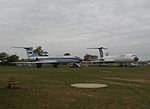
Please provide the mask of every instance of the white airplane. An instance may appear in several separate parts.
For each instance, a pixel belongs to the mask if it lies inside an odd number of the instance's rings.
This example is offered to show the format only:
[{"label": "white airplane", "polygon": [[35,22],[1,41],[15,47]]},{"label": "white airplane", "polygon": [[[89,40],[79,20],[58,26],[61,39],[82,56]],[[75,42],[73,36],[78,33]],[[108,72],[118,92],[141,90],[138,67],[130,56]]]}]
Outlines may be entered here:
[{"label": "white airplane", "polygon": [[140,59],[134,54],[127,54],[123,55],[109,56],[104,56],[103,53],[103,49],[107,49],[108,48],[101,47],[99,48],[86,48],[89,49],[98,49],[99,50],[100,58],[100,59],[92,61],[90,62],[95,63],[105,64],[110,63],[120,63],[120,65],[130,66],[134,65],[132,64],[136,62]]},{"label": "white airplane", "polygon": [[69,63],[73,65],[73,67],[80,67],[80,64],[79,64],[82,60],[80,57],[67,55],[68,56],[40,56],[35,52],[34,52],[32,47],[12,47],[15,48],[21,48],[26,49],[27,54],[28,58],[28,61],[26,62],[14,62],[12,63],[19,64],[36,64],[36,66],[40,68],[42,65],[43,64],[53,64],[53,67],[57,67],[58,64],[67,64]]}]

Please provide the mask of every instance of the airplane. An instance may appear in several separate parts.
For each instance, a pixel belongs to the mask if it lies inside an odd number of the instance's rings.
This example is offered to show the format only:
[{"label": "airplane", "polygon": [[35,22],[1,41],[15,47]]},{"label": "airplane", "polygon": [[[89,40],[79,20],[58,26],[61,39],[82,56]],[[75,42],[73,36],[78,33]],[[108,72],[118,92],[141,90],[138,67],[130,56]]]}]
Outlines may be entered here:
[{"label": "airplane", "polygon": [[136,62],[140,59],[134,54],[126,54],[122,55],[110,56],[104,56],[103,51],[103,49],[107,49],[108,48],[100,47],[98,48],[86,48],[89,49],[98,49],[99,50],[100,58],[100,59],[95,60],[91,61],[92,63],[107,64],[114,63],[118,63],[122,66],[125,66],[123,65],[128,66],[133,66],[135,62]]},{"label": "airplane", "polygon": [[79,64],[82,60],[81,58],[76,56],[72,56],[68,54],[69,55],[59,56],[39,56],[38,53],[37,53],[33,51],[33,47],[12,47],[15,48],[21,48],[25,49],[27,53],[28,61],[26,62],[14,62],[12,63],[19,64],[34,64],[37,66],[35,67],[41,68],[42,64],[53,64],[53,67],[57,67],[59,63],[60,64],[68,64],[68,63],[72,64],[73,67],[80,67],[80,64]]}]

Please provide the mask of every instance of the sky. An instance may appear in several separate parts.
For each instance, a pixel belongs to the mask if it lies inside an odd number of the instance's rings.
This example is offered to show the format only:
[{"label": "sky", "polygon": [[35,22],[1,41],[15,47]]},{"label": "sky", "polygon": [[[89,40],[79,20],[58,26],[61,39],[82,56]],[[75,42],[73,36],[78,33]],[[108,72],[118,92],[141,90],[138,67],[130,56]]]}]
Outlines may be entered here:
[{"label": "sky", "polygon": [[83,57],[86,53],[98,55],[98,50],[91,50],[85,49],[91,47],[99,47],[101,46],[109,48],[104,52],[109,52],[109,55],[125,54],[130,53],[136,54],[142,60],[150,60],[150,4],[150,0],[0,0],[0,52],[6,52],[12,54],[17,54],[22,58],[26,58],[26,54],[24,50],[18,49],[13,49],[12,46],[31,46],[33,47],[40,46],[51,55],[62,55],[66,52],[70,53],[77,56]]}]

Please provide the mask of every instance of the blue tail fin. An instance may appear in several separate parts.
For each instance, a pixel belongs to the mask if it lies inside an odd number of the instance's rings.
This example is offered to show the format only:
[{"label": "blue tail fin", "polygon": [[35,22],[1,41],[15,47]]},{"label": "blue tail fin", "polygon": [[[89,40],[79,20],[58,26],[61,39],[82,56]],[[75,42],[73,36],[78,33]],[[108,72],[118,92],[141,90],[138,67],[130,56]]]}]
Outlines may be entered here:
[{"label": "blue tail fin", "polygon": [[32,47],[12,47],[15,48],[21,48],[26,49],[27,55],[29,59],[29,57],[33,57],[40,56],[35,52],[34,52]]},{"label": "blue tail fin", "polygon": [[27,53],[27,56],[30,57],[35,57],[39,55],[35,52],[34,52],[32,47],[25,47],[27,48],[23,48],[26,49]]}]

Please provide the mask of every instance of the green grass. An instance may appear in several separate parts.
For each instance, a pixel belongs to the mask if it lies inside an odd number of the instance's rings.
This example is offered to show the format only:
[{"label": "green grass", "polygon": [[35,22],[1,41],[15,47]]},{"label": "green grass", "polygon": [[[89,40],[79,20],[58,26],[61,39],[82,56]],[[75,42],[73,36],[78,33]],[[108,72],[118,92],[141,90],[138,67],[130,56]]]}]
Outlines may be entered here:
[{"label": "green grass", "polygon": [[[150,109],[150,67],[129,67],[131,68],[123,67],[108,67],[76,68],[78,69],[70,68],[28,68],[6,67],[0,67],[0,109]],[[73,83],[101,83],[108,84],[108,88],[96,89],[78,89],[69,86]],[[10,77],[15,77],[19,84],[22,89],[10,89],[6,88]]]}]

